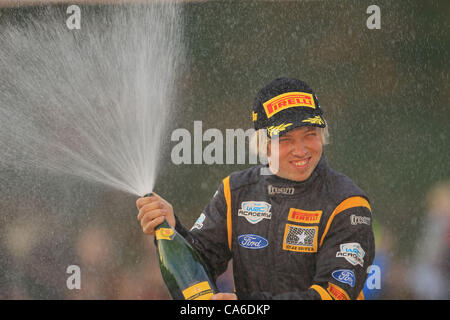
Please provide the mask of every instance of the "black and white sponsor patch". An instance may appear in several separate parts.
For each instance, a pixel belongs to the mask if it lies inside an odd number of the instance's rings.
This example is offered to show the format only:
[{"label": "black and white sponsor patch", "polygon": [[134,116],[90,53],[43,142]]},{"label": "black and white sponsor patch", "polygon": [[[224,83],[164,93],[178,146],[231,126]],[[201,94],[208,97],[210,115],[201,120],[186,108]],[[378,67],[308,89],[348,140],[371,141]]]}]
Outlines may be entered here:
[{"label": "black and white sponsor patch", "polygon": [[314,226],[310,227],[294,225],[290,224],[286,224],[285,232],[284,236],[283,245],[283,249],[286,250],[298,252],[317,252],[317,237],[318,227]]},{"label": "black and white sponsor patch", "polygon": [[281,194],[288,195],[293,195],[295,191],[295,188],[293,187],[279,187],[271,185],[269,185],[268,188],[268,194],[271,195]]},{"label": "black and white sponsor patch", "polygon": [[352,225],[365,224],[370,226],[371,222],[371,218],[369,217],[353,215],[352,216],[351,214],[350,219]]}]

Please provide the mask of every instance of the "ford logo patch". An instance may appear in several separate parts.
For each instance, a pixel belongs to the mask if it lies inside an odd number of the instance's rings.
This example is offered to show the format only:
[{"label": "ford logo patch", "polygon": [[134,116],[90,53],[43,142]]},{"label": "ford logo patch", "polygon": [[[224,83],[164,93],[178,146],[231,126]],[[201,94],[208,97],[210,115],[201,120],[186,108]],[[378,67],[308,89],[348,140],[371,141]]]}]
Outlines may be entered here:
[{"label": "ford logo patch", "polygon": [[354,287],[355,283],[355,276],[353,271],[352,270],[342,269],[341,270],[337,270],[332,273],[332,277],[338,281],[349,285],[352,287]]},{"label": "ford logo patch", "polygon": [[238,241],[239,245],[245,248],[250,249],[260,249],[264,248],[268,245],[268,241],[264,238],[258,235],[252,234],[244,234],[246,235],[241,235],[238,237]]}]

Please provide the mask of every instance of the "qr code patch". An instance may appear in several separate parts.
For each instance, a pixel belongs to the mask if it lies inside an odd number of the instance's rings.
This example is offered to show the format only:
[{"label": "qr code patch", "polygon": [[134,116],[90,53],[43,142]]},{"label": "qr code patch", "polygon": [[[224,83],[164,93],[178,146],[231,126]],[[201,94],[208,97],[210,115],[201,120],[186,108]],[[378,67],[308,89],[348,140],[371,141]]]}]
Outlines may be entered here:
[{"label": "qr code patch", "polygon": [[283,248],[286,250],[296,251],[303,252],[316,252],[317,248],[317,227],[307,227],[287,224],[284,239]]}]

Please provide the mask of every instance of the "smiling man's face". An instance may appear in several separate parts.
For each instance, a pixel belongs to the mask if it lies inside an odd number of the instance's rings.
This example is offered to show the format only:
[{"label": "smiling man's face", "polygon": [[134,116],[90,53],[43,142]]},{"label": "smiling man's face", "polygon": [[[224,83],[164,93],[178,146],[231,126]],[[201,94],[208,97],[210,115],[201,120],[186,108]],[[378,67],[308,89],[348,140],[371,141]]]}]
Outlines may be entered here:
[{"label": "smiling man's face", "polygon": [[[303,126],[288,132],[279,137],[279,159],[277,176],[290,180],[299,182],[308,179],[318,163],[322,154],[322,141],[319,128],[310,126]],[[272,166],[273,162],[271,150],[271,143],[268,143],[269,166]]]}]

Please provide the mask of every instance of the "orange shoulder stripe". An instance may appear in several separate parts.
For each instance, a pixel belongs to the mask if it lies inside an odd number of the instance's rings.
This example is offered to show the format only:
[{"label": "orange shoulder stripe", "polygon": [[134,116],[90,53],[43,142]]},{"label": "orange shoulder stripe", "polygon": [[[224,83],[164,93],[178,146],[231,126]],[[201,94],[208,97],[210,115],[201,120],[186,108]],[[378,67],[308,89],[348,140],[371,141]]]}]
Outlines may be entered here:
[{"label": "orange shoulder stripe", "polygon": [[231,251],[232,230],[231,203],[231,199],[230,184],[229,179],[230,181],[230,177],[229,176],[223,179],[224,190],[224,194],[227,206],[227,226],[228,242],[229,250]]},{"label": "orange shoulder stripe", "polygon": [[357,298],[357,300],[365,300],[364,294],[362,289]]},{"label": "orange shoulder stripe", "polygon": [[339,204],[332,213],[329,219],[328,220],[325,230],[321,238],[319,245],[319,247],[321,247],[326,236],[330,228],[332,222],[335,216],[341,212],[350,208],[357,207],[365,207],[369,209],[371,212],[371,208],[368,202],[365,198],[359,196],[355,196],[346,199]]},{"label": "orange shoulder stripe", "polygon": [[333,300],[332,298],[326,290],[322,287],[318,285],[313,285],[309,288],[316,290],[314,291],[318,292],[322,300]]}]

